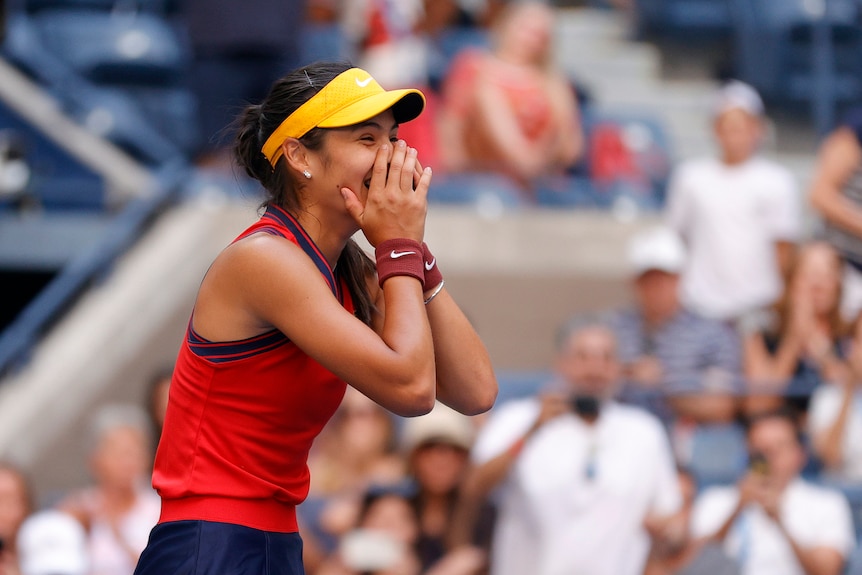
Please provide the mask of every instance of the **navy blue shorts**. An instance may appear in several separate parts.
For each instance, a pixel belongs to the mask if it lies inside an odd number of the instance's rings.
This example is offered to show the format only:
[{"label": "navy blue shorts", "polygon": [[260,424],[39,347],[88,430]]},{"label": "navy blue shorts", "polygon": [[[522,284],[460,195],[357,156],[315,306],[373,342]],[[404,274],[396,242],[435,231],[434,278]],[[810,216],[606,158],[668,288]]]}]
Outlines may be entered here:
[{"label": "navy blue shorts", "polygon": [[169,522],[157,525],[151,532],[148,544],[139,561],[134,575],[305,575],[302,559],[302,541],[298,533],[284,533],[268,532],[233,524],[195,520]]}]

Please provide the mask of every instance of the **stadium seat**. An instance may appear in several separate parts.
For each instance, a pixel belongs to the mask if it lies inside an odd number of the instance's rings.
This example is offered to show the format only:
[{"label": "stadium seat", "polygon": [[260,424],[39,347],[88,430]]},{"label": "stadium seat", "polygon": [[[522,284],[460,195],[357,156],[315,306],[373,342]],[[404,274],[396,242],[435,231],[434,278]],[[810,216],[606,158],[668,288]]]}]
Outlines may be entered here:
[{"label": "stadium seat", "polygon": [[174,30],[165,20],[151,14],[135,13],[117,13],[60,9],[40,12],[33,16],[33,23],[47,49],[67,63],[78,73],[97,84],[119,84],[174,85],[187,73],[191,55],[185,51]]},{"label": "stadium seat", "polygon": [[490,48],[490,41],[487,31],[481,28],[473,27],[452,26],[442,31],[435,36],[429,39],[429,84],[436,89],[440,87],[454,58],[465,49],[474,48]]},{"label": "stadium seat", "polygon": [[508,210],[520,208],[530,203],[519,188],[510,180],[503,175],[490,173],[465,173],[461,174],[445,174],[435,177],[430,188],[428,198],[429,203],[456,205],[473,208],[483,215],[490,217],[501,215]]},{"label": "stadium seat", "polygon": [[354,55],[340,23],[328,23],[306,22],[301,31],[302,38],[299,45],[301,51],[299,60],[303,62],[326,61],[352,59]]},{"label": "stadium seat", "polygon": [[636,34],[642,38],[650,38],[654,37],[675,40],[684,40],[701,44],[729,39],[733,32],[733,20],[729,0],[635,0],[634,7]]},{"label": "stadium seat", "polygon": [[534,396],[540,392],[542,388],[552,381],[553,374],[543,370],[529,371],[501,370],[496,373],[498,384],[498,394],[495,405],[500,405],[505,402],[511,400]]},{"label": "stadium seat", "polygon": [[858,538],[856,548],[851,551],[850,555],[847,560],[843,574],[844,575],[862,575],[862,538]]},{"label": "stadium seat", "polygon": [[[820,49],[815,41],[819,15],[810,11],[810,4],[801,0],[787,0],[780,2],[769,0],[734,0],[737,23],[734,44],[734,58],[733,73],[737,78],[754,86],[768,102],[781,106],[796,106],[814,101],[824,86],[817,74],[816,61],[825,58],[827,53]],[[831,68],[827,72],[835,103],[858,101],[862,96],[862,28],[859,24],[859,7],[854,0],[832,0],[823,4],[829,9],[825,16],[829,46],[832,56]]]},{"label": "stadium seat", "polygon": [[672,165],[672,151],[669,137],[661,121],[652,114],[633,111],[619,112],[593,112],[586,117],[585,128],[587,136],[587,147],[586,170],[597,192],[596,196],[599,206],[609,207],[621,196],[631,197],[640,209],[657,209],[663,206],[668,179]]},{"label": "stadium seat", "polygon": [[540,206],[556,208],[590,208],[597,207],[598,201],[594,187],[588,177],[567,176],[544,181],[539,185],[536,191],[536,203]]},{"label": "stadium seat", "polygon": [[107,206],[105,185],[101,176],[79,162],[66,151],[39,131],[35,129],[15,112],[0,101],[0,140],[7,141],[14,139],[30,172],[23,197],[17,199],[23,204],[35,205],[47,211],[69,210],[88,211],[103,211]]},{"label": "stadium seat", "polygon": [[10,61],[46,88],[77,121],[121,147],[138,159],[151,166],[180,157],[189,157],[198,146],[199,132],[196,99],[186,84],[190,53],[168,22],[153,14],[112,13],[91,11],[44,10],[34,15],[16,15],[3,48]]},{"label": "stadium seat", "polygon": [[730,424],[705,424],[697,426],[694,430],[691,442],[691,453],[688,465],[695,475],[700,489],[716,485],[734,484],[744,471],[747,465],[748,457],[744,430],[739,424]]}]

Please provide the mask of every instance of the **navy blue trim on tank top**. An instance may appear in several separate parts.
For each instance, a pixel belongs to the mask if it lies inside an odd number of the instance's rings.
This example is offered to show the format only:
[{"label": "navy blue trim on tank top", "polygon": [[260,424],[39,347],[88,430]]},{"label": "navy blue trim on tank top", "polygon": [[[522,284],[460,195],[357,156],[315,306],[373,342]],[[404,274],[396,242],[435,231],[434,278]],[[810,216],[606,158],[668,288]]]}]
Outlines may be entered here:
[{"label": "navy blue trim on tank top", "polygon": [[[194,331],[190,320],[187,332],[187,343],[194,354],[215,363],[221,363],[240,360],[270,351],[291,342],[284,334],[275,329],[247,339],[225,342],[212,342],[202,337]],[[275,206],[269,206],[261,219],[273,221],[275,225],[258,227],[255,231],[268,233],[284,237],[283,229],[290,231],[296,239],[299,246],[314,262],[337,299],[343,305],[343,296],[340,283],[320,251],[299,223],[287,212]]]},{"label": "navy blue trim on tank top", "polygon": [[188,335],[187,341],[190,349],[196,355],[216,363],[221,363],[240,360],[270,351],[291,342],[284,334],[277,330],[273,330],[247,339],[227,342],[212,342],[199,336],[190,325],[187,331]]},{"label": "navy blue trim on tank top", "polygon": [[312,260],[326,280],[337,299],[343,304],[343,300],[341,292],[341,287],[328,263],[316,245],[297,221],[287,212],[276,206],[269,206],[262,217],[265,219],[273,219],[277,221],[294,235],[299,245]]}]

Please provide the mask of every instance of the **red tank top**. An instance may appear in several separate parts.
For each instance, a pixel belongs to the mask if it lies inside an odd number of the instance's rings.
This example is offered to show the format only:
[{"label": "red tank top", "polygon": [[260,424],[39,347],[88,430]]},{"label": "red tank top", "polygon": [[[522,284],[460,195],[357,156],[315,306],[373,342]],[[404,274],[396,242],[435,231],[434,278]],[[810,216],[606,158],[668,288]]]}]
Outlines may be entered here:
[{"label": "red tank top", "polygon": [[[245,340],[213,343],[198,336],[190,323],[176,361],[164,427],[155,460],[153,484],[162,498],[161,522],[192,519],[233,523],[268,531],[297,532],[295,506],[306,498],[309,487],[308,453],[314,439],[338,407],[347,385],[303,352],[282,333],[275,330]],[[236,239],[261,231],[292,240],[310,256],[343,306],[352,313],[353,305],[344,282],[335,275],[315,245],[295,219],[279,208],[270,207],[263,216]]]}]

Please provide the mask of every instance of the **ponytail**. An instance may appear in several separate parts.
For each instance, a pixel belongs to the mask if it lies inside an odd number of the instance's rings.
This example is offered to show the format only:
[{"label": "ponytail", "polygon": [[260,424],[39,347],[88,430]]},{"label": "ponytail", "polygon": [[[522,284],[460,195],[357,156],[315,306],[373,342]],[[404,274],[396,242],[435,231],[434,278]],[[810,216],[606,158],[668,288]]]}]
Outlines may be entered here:
[{"label": "ponytail", "polygon": [[[288,116],[335,77],[351,67],[349,62],[323,62],[294,70],[274,83],[266,99],[260,104],[247,106],[234,122],[234,157],[238,166],[243,168],[248,176],[260,182],[268,195],[262,207],[272,204],[283,208],[294,215],[301,207],[296,191],[298,187],[282,156],[273,167],[262,151],[263,143]],[[353,301],[356,316],[365,323],[370,325],[374,304],[368,291],[368,280],[375,272],[375,264],[353,240],[349,240],[337,261],[338,276],[344,278]],[[299,139],[307,149],[317,150],[322,148],[324,129],[314,128]]]},{"label": "ponytail", "polygon": [[370,325],[375,306],[368,291],[368,280],[375,273],[376,267],[374,262],[353,239],[350,239],[339,257],[337,268],[339,277],[344,278],[354,304],[355,314],[365,324]]}]

